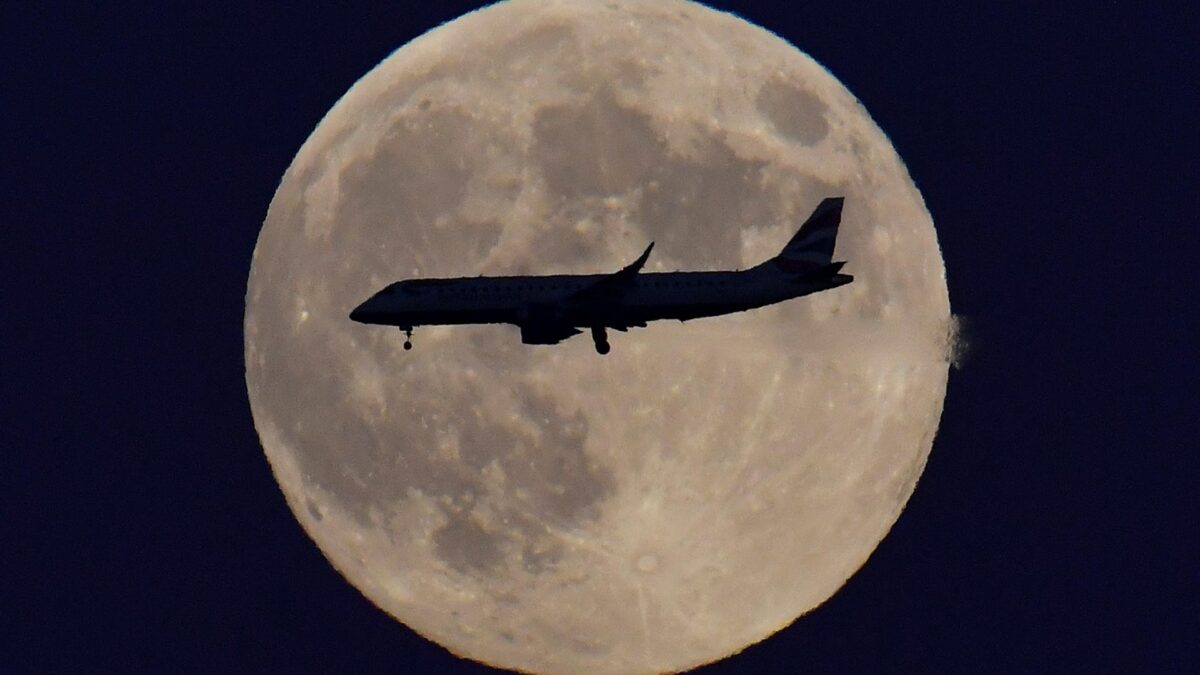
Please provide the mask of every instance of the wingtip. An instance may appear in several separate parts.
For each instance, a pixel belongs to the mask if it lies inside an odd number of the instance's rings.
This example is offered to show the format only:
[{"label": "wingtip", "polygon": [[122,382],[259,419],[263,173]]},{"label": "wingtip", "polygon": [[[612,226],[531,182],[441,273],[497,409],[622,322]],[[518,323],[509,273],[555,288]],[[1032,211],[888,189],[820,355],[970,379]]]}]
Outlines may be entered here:
[{"label": "wingtip", "polygon": [[652,240],[638,259],[637,264],[644,264],[648,258],[654,246],[654,242]]}]

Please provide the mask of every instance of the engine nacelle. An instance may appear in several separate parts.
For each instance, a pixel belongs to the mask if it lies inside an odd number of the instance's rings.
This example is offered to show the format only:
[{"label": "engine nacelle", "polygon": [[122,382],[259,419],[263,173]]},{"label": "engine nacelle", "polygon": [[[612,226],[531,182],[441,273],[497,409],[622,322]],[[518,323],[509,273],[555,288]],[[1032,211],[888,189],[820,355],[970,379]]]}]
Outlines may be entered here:
[{"label": "engine nacelle", "polygon": [[538,323],[524,323],[520,325],[522,343],[527,344],[555,344],[580,333],[581,331],[569,325],[549,323]]},{"label": "engine nacelle", "polygon": [[526,344],[555,344],[582,332],[570,325],[559,306],[552,304],[531,304],[520,309],[518,316],[518,322],[521,332],[522,342]]}]

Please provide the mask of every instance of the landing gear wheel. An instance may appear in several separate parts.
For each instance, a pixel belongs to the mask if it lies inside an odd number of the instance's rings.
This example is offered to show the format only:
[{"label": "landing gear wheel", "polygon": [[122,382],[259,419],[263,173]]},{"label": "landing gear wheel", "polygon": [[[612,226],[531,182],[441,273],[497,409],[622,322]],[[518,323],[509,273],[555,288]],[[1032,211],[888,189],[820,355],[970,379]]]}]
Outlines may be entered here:
[{"label": "landing gear wheel", "polygon": [[606,329],[602,326],[593,326],[591,329],[592,336],[594,341],[596,350],[599,354],[604,355],[610,352],[611,348],[607,340]]},{"label": "landing gear wheel", "polygon": [[412,331],[412,327],[399,327],[405,333],[406,337],[405,341],[403,346],[406,351],[411,350],[413,346],[411,341]]}]

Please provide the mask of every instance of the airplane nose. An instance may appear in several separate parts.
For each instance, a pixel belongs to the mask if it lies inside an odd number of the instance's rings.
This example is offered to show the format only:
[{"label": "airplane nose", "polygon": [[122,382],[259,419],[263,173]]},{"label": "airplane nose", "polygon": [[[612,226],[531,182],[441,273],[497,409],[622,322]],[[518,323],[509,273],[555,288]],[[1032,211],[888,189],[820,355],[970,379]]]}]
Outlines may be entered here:
[{"label": "airplane nose", "polygon": [[361,323],[370,323],[374,313],[370,307],[373,299],[368,299],[349,313],[349,318],[353,321]]}]

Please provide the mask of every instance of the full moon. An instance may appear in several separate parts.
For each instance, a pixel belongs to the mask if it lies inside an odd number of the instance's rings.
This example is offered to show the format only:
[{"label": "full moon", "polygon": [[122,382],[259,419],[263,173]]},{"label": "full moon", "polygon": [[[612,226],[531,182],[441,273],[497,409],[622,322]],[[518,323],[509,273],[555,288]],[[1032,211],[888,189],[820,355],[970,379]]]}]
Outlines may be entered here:
[{"label": "full moon", "polygon": [[[504,668],[547,673],[638,673],[686,669],[722,658],[766,638],[831,597],[866,560],[901,513],[926,463],[940,416],[947,378],[950,311],[943,264],[930,216],[901,159],[856,99],[827,70],[780,38],[731,15],[681,0],[511,0],[467,15],[406,44],[352,86],[302,146],[274,195],[254,253],[245,312],[245,373],[254,420],[270,464],[293,512],[333,565],[377,607],[456,654]],[[776,254],[822,197],[846,196],[836,255],[856,281],[842,288],[744,313],[611,334],[612,354],[598,356],[586,334],[555,346],[523,346],[515,326],[418,327],[409,353],[399,331],[353,323],[346,317],[357,302],[402,278],[614,272],[656,241],[647,271],[744,269]]]}]

